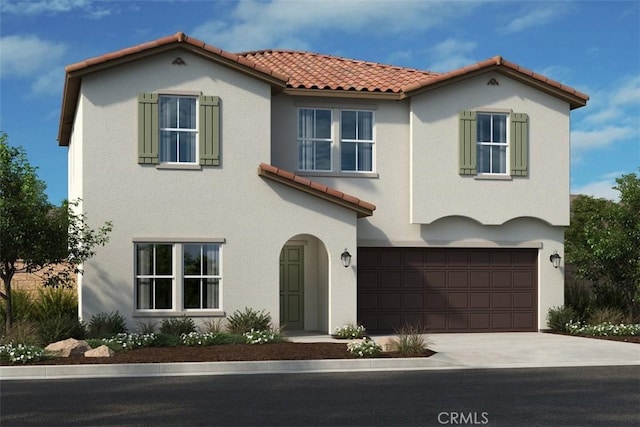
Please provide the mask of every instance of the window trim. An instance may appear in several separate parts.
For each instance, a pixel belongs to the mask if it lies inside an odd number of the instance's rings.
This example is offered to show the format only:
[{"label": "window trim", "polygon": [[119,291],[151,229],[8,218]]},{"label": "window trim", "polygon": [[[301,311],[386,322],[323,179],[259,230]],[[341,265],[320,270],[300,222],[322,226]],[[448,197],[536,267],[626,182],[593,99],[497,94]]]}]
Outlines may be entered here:
[{"label": "window trim", "polygon": [[[376,112],[379,107],[372,105],[324,103],[314,103],[305,102],[296,104],[296,174],[303,176],[314,176],[368,178],[378,178],[377,168],[376,143]],[[330,170],[316,169],[302,169],[299,160],[300,128],[300,110],[326,110],[331,112],[331,131]],[[370,112],[372,116],[372,140],[343,140],[341,135],[342,117],[342,111],[365,112]],[[371,170],[342,170],[342,142],[350,142],[358,144],[366,143],[372,145],[372,153]],[[328,141],[323,138],[322,141]]]},{"label": "window trim", "polygon": [[[511,166],[510,163],[511,138],[510,134],[511,122],[511,112],[489,111],[484,111],[476,110],[476,126],[479,126],[478,116],[483,115],[489,115],[492,117],[491,122],[492,130],[493,128],[493,116],[505,116],[505,142],[501,143],[492,141],[480,141],[480,137],[478,132],[476,132],[476,148],[477,158],[479,157],[481,150],[479,149],[483,146],[488,147],[490,154],[490,164],[492,164],[491,149],[494,147],[505,147],[505,172],[479,172],[479,163],[476,159],[476,176],[481,177],[510,177]],[[493,140],[493,131],[491,135]]]},{"label": "window trim", "polygon": [[[375,173],[376,156],[375,155],[375,136],[376,131],[375,124],[376,119],[375,115],[375,111],[371,110],[345,108],[339,110],[340,114],[340,120],[339,124],[340,128],[340,172],[345,173],[352,173],[356,174],[365,173]],[[342,137],[342,116],[343,112],[356,112],[356,139],[346,139]],[[343,168],[342,159],[342,143],[354,143],[356,146],[356,150],[355,169],[353,170]],[[371,113],[371,133],[372,139],[368,140],[358,138],[359,134],[358,121],[358,117],[360,112]],[[371,147],[371,170],[358,170],[358,146],[361,144],[369,144]]]},{"label": "window trim", "polygon": [[[296,166],[297,170],[312,172],[331,172],[335,169],[333,167],[334,157],[333,149],[334,139],[334,122],[335,118],[333,109],[316,107],[317,108],[309,107],[297,107],[296,126],[296,144],[297,164]],[[316,122],[315,112],[320,111],[328,111],[330,114],[330,138],[305,137],[301,137],[300,120],[300,114],[302,110],[310,110],[314,111],[314,125]],[[300,146],[301,142],[312,142],[314,153],[316,149],[316,143],[329,143],[329,169],[301,169],[300,158]],[[314,155],[313,163],[317,165],[317,160]]]},{"label": "window trim", "polygon": [[[192,317],[225,316],[223,305],[224,288],[223,255],[223,246],[227,240],[223,238],[162,238],[144,237],[133,239],[133,312],[132,317],[166,317],[188,315]],[[189,244],[208,245],[217,245],[219,258],[218,285],[218,308],[184,308],[184,246]],[[138,308],[138,292],[137,281],[139,277],[137,273],[138,264],[138,254],[137,249],[139,244],[154,245],[172,245],[172,274],[171,278],[172,304],[171,309]]]},{"label": "window trim", "polygon": [[[182,273],[181,278],[182,284],[181,288],[182,304],[182,310],[191,312],[195,311],[198,312],[215,310],[219,310],[221,305],[221,296],[223,275],[222,260],[222,248],[220,243],[180,243],[182,254],[181,260],[182,266]],[[199,275],[186,274],[184,270],[184,259],[185,247],[186,245],[199,246],[201,255],[204,246],[217,246],[218,270],[218,274],[214,275],[207,275],[202,273],[202,264],[200,265],[201,271]],[[189,308],[185,307],[185,279],[200,279],[199,294],[200,292],[200,308]],[[218,296],[217,294],[218,307],[202,307],[203,303],[203,295],[202,280],[206,280],[209,279],[214,279],[218,281]]]},{"label": "window trim", "polygon": [[[199,95],[170,94],[164,93],[158,93],[158,121],[159,141],[158,160],[160,165],[179,165],[192,166],[199,165],[200,141],[199,129],[200,127],[200,99]],[[174,133],[183,132],[195,134],[194,157],[194,161],[184,162],[179,161],[179,146],[176,151],[178,161],[163,161],[161,158],[161,154],[163,150],[162,143],[162,132],[169,132]],[[180,116],[179,111],[180,106],[179,103],[181,98],[190,99],[195,100],[194,112],[195,118],[193,128],[172,128],[162,127],[162,98],[175,98],[179,101],[176,106],[178,110],[175,114],[179,121]]]}]

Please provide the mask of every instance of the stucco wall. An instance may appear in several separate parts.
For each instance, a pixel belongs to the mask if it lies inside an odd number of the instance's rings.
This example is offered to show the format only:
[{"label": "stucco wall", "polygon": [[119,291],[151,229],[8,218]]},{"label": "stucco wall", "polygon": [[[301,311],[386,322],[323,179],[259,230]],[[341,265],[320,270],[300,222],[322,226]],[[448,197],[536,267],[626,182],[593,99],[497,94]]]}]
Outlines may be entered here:
[{"label": "stucco wall", "polygon": [[[220,311],[188,312],[190,316],[208,316],[226,314],[249,307],[270,312],[276,324],[279,311],[279,254],[284,244],[292,237],[301,234],[314,235],[325,245],[329,261],[326,274],[330,283],[326,298],[331,306],[331,313],[325,314],[327,330],[355,320],[355,273],[340,266],[339,255],[345,247],[355,248],[355,213],[259,177],[256,172],[260,162],[270,163],[271,88],[264,83],[186,53],[175,51],[84,77],[82,88],[82,137],[76,136],[80,129],[75,129],[73,145],[81,139],[84,174],[81,189],[85,210],[94,227],[109,219],[114,225],[109,244],[84,266],[82,316],[86,321],[94,313],[119,310],[132,325],[150,315],[134,311],[134,240],[139,239],[225,239],[222,249],[222,306]],[[165,91],[197,91],[221,97],[221,140],[222,162],[220,167],[205,167],[200,170],[167,170],[137,163],[137,93]],[[175,56],[180,56],[187,66],[171,65]],[[161,317],[178,313],[153,313]]]}]

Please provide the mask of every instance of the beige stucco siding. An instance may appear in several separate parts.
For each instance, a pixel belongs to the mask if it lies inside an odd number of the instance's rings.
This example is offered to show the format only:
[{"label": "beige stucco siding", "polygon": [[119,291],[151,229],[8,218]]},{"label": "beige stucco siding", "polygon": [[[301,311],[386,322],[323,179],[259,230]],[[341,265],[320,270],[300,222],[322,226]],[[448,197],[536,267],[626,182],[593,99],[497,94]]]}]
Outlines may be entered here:
[{"label": "beige stucco siding", "polygon": [[[556,226],[566,226],[569,222],[569,104],[497,73],[488,73],[469,80],[416,96],[411,101],[411,223],[427,224],[448,216],[465,216],[487,225],[498,225],[519,217],[535,217]],[[515,177],[511,180],[485,180],[459,174],[459,156],[458,111],[469,110],[527,113],[529,117],[529,173],[527,177]],[[493,77],[500,85],[487,85]]]},{"label": "beige stucco siding", "polygon": [[[284,244],[295,235],[304,234],[315,236],[326,246],[329,284],[326,297],[331,307],[329,314],[318,315],[317,327],[327,330],[355,320],[355,273],[340,266],[339,255],[345,247],[355,248],[355,214],[348,210],[259,177],[256,170],[261,162],[270,163],[271,88],[264,83],[184,52],[170,52],[118,68],[87,76],[83,80],[81,97],[83,104],[82,159],[85,171],[82,186],[84,209],[94,226],[110,219],[114,227],[109,243],[85,267],[82,314],[85,320],[97,312],[117,310],[128,318],[130,323],[143,319],[145,314],[134,310],[134,241],[160,239],[172,241],[222,239],[222,306],[220,310],[207,312],[187,312],[191,316],[217,316],[250,307],[269,312],[277,325],[279,309],[279,254]],[[195,92],[219,96],[221,100],[221,166],[190,170],[169,170],[137,163],[137,93],[162,91]],[[187,65],[181,66],[170,64],[179,55]],[[155,316],[185,314],[179,311],[170,313],[155,313]]]}]

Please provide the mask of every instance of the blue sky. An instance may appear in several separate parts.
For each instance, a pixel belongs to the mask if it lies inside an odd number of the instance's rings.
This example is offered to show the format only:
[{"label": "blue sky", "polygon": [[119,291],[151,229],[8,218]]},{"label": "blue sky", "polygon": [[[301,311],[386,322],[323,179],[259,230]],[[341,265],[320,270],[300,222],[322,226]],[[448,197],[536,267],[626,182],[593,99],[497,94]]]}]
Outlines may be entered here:
[{"label": "blue sky", "polygon": [[23,146],[42,179],[47,183],[49,199],[56,204],[67,197],[67,148],[57,146],[57,135],[65,65],[182,31],[206,42],[232,52],[273,48],[303,50],[443,72],[498,55],[589,94],[589,106],[573,111],[571,123],[571,192],[615,199],[614,179],[624,173],[638,172],[640,161],[640,1],[476,1],[366,0],[182,1],[0,0],[0,129],[8,134],[11,145]]}]

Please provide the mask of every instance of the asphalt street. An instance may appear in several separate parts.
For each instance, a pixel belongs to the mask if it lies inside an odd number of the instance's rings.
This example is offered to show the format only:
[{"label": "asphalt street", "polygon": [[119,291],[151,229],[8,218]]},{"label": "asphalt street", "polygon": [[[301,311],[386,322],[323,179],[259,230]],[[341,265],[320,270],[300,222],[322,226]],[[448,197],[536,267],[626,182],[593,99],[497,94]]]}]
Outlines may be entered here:
[{"label": "asphalt street", "polygon": [[640,401],[640,366],[534,369],[404,371],[382,372],[168,377],[5,381],[0,384],[0,422],[1,426],[58,425],[80,426],[97,425],[183,425],[304,426],[308,425],[375,426],[501,425],[506,426],[545,426],[638,425]]}]

